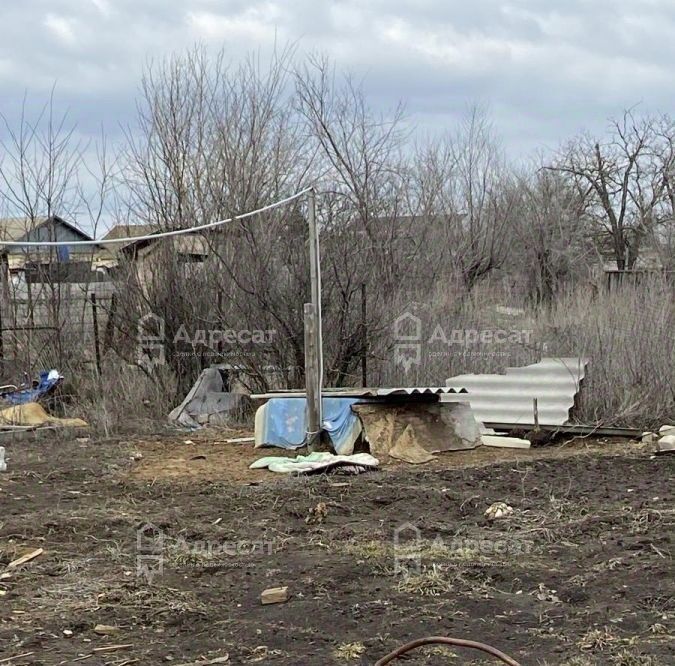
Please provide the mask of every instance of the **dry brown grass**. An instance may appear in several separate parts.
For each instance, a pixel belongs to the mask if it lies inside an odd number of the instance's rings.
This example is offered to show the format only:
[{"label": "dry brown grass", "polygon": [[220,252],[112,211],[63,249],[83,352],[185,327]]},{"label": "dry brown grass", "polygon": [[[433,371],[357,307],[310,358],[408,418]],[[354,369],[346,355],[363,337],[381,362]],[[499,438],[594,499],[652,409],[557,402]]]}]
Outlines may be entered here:
[{"label": "dry brown grass", "polygon": [[343,643],[335,648],[335,657],[340,660],[345,661],[358,660],[367,648],[360,642],[352,642],[350,643]]},{"label": "dry brown grass", "polygon": [[410,574],[402,578],[397,587],[399,591],[422,596],[439,596],[448,593],[452,590],[452,586],[449,575],[445,568],[437,565],[433,565],[430,567],[424,567],[420,573]]},{"label": "dry brown grass", "polygon": [[[386,385],[442,385],[447,377],[465,373],[492,373],[538,361],[543,356],[586,357],[590,360],[576,416],[582,422],[650,428],[675,420],[675,346],[672,339],[675,326],[675,307],[674,286],[665,280],[655,278],[607,292],[603,287],[596,289],[578,289],[560,295],[550,308],[531,308],[517,295],[505,294],[503,289],[485,284],[468,296],[441,285],[432,294],[424,293],[399,304],[397,313],[410,312],[422,320],[421,363],[404,373],[401,367],[393,362],[393,348],[382,352],[385,359],[384,377]],[[448,339],[453,331],[526,331],[530,342],[446,344],[433,335],[439,325]],[[521,308],[522,312],[504,310],[503,306]]]},{"label": "dry brown grass", "polygon": [[69,381],[69,388],[73,393],[73,401],[77,408],[77,414],[83,417],[92,427],[99,437],[108,437],[114,434],[143,433],[157,431],[158,426],[166,427],[166,415],[175,405],[175,380],[168,367],[158,369],[155,377],[151,378],[138,368],[127,365],[118,358],[115,364],[112,360],[104,365],[102,378],[92,375],[73,378]]}]

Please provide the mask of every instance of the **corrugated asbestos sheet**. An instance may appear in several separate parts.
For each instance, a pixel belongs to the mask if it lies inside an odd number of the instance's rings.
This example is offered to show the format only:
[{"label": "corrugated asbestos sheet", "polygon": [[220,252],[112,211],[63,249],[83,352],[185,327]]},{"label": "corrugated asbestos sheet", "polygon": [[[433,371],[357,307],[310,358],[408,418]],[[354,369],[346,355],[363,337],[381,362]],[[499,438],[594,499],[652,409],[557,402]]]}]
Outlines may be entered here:
[{"label": "corrugated asbestos sheet", "polygon": [[[441,387],[416,387],[376,388],[324,388],[321,394],[325,397],[381,397],[411,395],[436,395],[460,393],[466,393],[466,389],[447,386]],[[289,391],[273,391],[269,393],[251,395],[251,399],[268,399],[282,397],[305,397],[305,390],[291,390]]]},{"label": "corrugated asbestos sheet", "polygon": [[457,390],[465,388],[469,396],[447,395],[441,397],[441,401],[454,402],[468,400],[477,420],[483,423],[500,423],[532,425],[534,421],[533,410],[533,397],[538,399],[539,421],[541,425],[563,425],[569,420],[569,413],[584,376],[588,360],[576,358],[544,358],[540,362],[527,366],[507,369],[505,374],[469,374],[452,377],[446,380],[446,385]]}]

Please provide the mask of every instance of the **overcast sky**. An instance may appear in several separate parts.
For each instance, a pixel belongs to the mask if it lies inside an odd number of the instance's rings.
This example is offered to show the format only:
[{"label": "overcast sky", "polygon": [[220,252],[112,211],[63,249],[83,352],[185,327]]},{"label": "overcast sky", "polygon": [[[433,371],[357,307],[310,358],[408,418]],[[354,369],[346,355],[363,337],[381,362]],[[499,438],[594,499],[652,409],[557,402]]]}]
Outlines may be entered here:
[{"label": "overcast sky", "polygon": [[475,101],[490,106],[495,123],[513,157],[523,157],[538,148],[554,149],[562,139],[584,128],[601,133],[608,118],[637,103],[642,110],[670,112],[675,100],[672,71],[675,60],[675,2],[671,0],[187,0],[0,0],[0,111],[14,121],[25,92],[33,103],[44,100],[55,82],[58,109],[68,109],[83,133],[94,133],[101,124],[113,135],[134,117],[134,100],[142,68],[148,60],[201,43],[215,50],[223,47],[233,60],[252,48],[268,51],[274,42],[297,42],[300,51],[321,50],[332,56],[338,66],[363,77],[374,106],[384,109],[403,99],[411,120],[420,128],[434,132],[453,127],[460,112]]}]

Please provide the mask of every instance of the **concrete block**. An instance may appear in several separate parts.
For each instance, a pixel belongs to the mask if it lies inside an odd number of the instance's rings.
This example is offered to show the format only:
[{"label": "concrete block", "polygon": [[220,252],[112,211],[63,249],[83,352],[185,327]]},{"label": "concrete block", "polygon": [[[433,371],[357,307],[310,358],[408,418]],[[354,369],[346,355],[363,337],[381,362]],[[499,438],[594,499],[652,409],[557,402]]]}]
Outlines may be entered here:
[{"label": "concrete block", "polygon": [[490,447],[505,448],[530,449],[530,442],[527,440],[513,437],[509,437],[490,435],[482,435],[481,439],[483,444]]},{"label": "concrete block", "polygon": [[285,603],[288,599],[288,586],[283,587],[269,588],[264,590],[261,594],[261,602],[263,605],[268,604]]},{"label": "concrete block", "polygon": [[675,435],[668,435],[660,438],[657,444],[657,451],[660,453],[675,453]]}]

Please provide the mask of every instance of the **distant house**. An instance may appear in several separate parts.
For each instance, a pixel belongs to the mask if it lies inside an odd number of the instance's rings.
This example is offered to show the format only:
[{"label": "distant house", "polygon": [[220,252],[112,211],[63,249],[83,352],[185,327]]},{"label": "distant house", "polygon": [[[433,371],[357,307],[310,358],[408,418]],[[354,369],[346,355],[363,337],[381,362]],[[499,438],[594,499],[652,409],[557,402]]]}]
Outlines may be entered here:
[{"label": "distant house", "polygon": [[18,245],[0,246],[0,274],[5,297],[10,297],[10,292],[24,292],[31,284],[54,283],[74,283],[95,282],[107,279],[104,274],[97,270],[100,264],[105,262],[107,252],[82,230],[58,216],[33,218],[0,218],[0,240],[17,242],[56,241],[76,242],[91,241],[92,244],[54,247],[35,247]]},{"label": "distant house", "polygon": [[139,240],[125,241],[109,246],[115,257],[115,264],[116,270],[127,270],[131,269],[141,284],[147,284],[157,271],[164,253],[168,253],[180,264],[184,266],[186,271],[193,271],[198,269],[206,260],[209,254],[209,244],[203,236],[195,234],[187,234],[166,238],[145,238],[146,236],[159,233],[159,228],[154,225],[138,224],[140,225],[117,225],[105,236],[105,240],[114,240],[118,238],[128,238],[145,237]]},{"label": "distant house", "polygon": [[[103,238],[103,240],[110,241],[126,238],[134,238],[156,233],[159,229],[158,225],[148,224],[116,224]],[[133,240],[106,245],[117,260],[127,247],[134,244]]]}]

